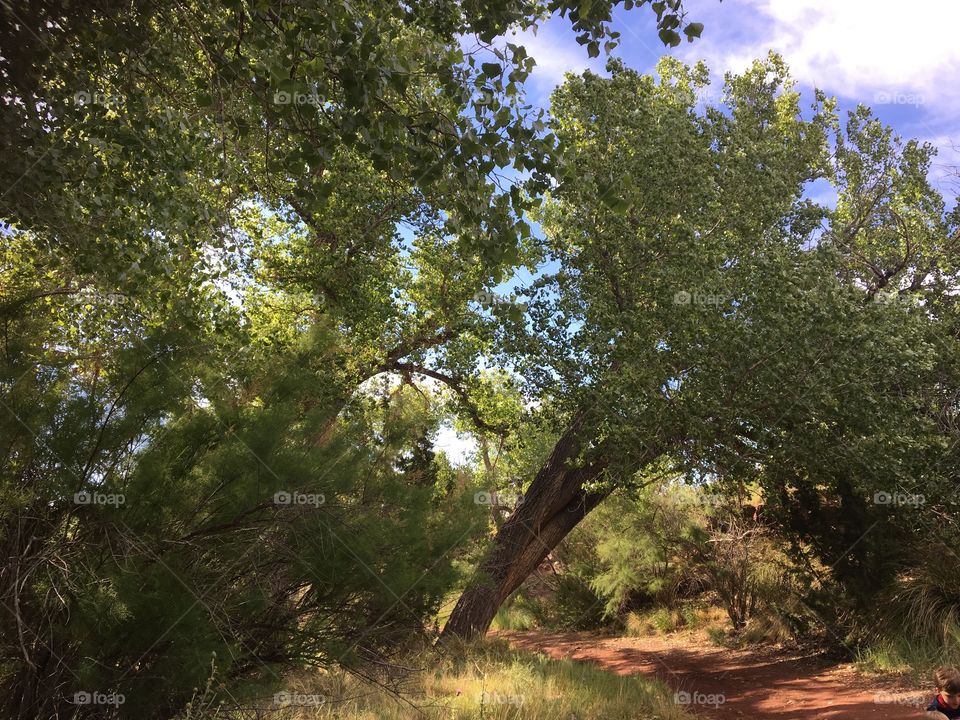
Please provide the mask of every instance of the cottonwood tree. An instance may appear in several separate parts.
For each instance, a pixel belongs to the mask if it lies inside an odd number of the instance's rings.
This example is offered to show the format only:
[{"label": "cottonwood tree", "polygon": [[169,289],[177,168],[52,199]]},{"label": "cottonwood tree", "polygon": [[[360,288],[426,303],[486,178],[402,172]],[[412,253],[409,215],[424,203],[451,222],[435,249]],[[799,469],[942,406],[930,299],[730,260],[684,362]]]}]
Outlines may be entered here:
[{"label": "cottonwood tree", "polygon": [[[129,700],[113,714],[172,716],[207,679],[222,697],[268,687],[291,664],[381,663],[406,635],[420,631],[449,581],[450,554],[471,537],[470,516],[455,509],[458,488],[423,448],[434,416],[411,385],[416,375],[449,384],[465,416],[495,432],[470,393],[480,384],[465,371],[489,342],[492,327],[469,301],[536,248],[523,217],[549,179],[556,145],[520,91],[533,63],[522,47],[497,40],[509,26],[528,27],[544,12],[565,13],[591,55],[616,38],[609,25],[613,3],[290,3],[271,7],[242,3],[40,3],[0,9],[0,81],[4,102],[0,134],[9,159],[0,170],[2,372],[2,579],[5,713],[22,718],[104,710],[73,705],[72,691],[122,692]],[[700,33],[672,0],[653,4],[665,43]],[[367,382],[387,372],[402,378],[403,390],[384,388],[382,407],[371,400]],[[277,491],[329,497],[320,507],[277,507]],[[508,166],[530,175],[526,193],[497,176]],[[446,366],[430,360],[441,349]]]},{"label": "cottonwood tree", "polygon": [[[0,136],[13,153],[0,172],[0,218],[58,249],[55,273],[29,290],[12,285],[2,301],[9,312],[30,312],[31,303],[91,286],[99,292],[129,294],[153,277],[192,267],[213,282],[237,269],[238,243],[252,225],[260,237],[276,237],[272,278],[341,329],[346,338],[347,394],[373,374],[388,370],[404,374],[422,366],[418,354],[473,331],[465,306],[472,294],[505,277],[506,269],[529,260],[530,229],[523,217],[549,179],[556,138],[542,127],[541,111],[525,103],[521,89],[535,62],[520,45],[494,41],[510,27],[530,28],[546,13],[564,14],[591,55],[617,43],[610,23],[613,3],[550,3],[298,3],[266,8],[242,3],[119,4],[104,0],[77,11],[64,3],[37,1],[27,13],[5,5],[0,30],[6,110],[0,119]],[[702,26],[687,22],[679,0],[652,4],[663,41],[675,45],[680,30],[693,40]],[[397,230],[404,226],[416,240],[415,252],[443,271],[424,270],[415,287],[408,289],[418,258],[403,268],[412,247]],[[528,192],[499,178],[506,167],[529,174]]]},{"label": "cottonwood tree", "polygon": [[[691,476],[757,482],[797,519],[810,516],[825,499],[841,497],[841,532],[812,531],[827,564],[857,564],[847,549],[877,521],[879,538],[897,523],[871,505],[874,489],[925,485],[932,503],[948,503],[950,468],[955,468],[956,357],[957,213],[949,214],[925,178],[932,149],[914,142],[902,145],[861,107],[842,128],[832,102],[820,96],[805,120],[782,61],[773,55],[741,76],[727,76],[722,106],[701,108],[696,99],[706,82],[706,69],[662,61],[657,81],[613,62],[609,79],[590,73],[569,80],[552,96],[553,127],[566,154],[566,168],[544,211],[545,257],[557,267],[523,289],[530,298],[528,317],[501,326],[496,351],[526,382],[532,396],[544,398],[559,439],[523,494],[526,500],[500,528],[474,582],[460,598],[444,633],[469,636],[486,631],[497,609],[561,539],[617,486],[666,461]],[[812,202],[804,191],[815,179],[831,183],[840,197],[835,211]],[[862,578],[873,570],[867,563],[855,571]]]}]

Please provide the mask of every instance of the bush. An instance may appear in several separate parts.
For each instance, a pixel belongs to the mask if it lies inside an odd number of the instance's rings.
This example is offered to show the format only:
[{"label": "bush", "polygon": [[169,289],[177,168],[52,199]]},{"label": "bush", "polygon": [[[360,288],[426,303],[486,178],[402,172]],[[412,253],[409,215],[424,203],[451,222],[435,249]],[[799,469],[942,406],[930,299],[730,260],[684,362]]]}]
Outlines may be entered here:
[{"label": "bush", "polygon": [[[651,485],[632,496],[615,496],[588,518],[565,549],[577,568],[604,602],[608,618],[636,611],[627,618],[628,632],[647,633],[646,625],[661,632],[671,632],[682,626],[697,626],[697,612],[686,608],[690,599],[709,589],[737,631],[743,630],[756,612],[765,617],[751,632],[751,637],[777,637],[803,629],[803,611],[792,597],[801,589],[795,566],[787,553],[788,544],[731,498],[718,505],[719,494],[707,494],[707,488],[669,484]],[[789,607],[782,614],[776,608],[785,604]]]},{"label": "bush", "polygon": [[684,626],[683,614],[679,611],[667,608],[658,608],[652,611],[644,612],[633,611],[627,614],[624,626],[626,635],[636,637],[641,637],[659,634],[668,634],[676,631]]},{"label": "bush", "polygon": [[729,636],[727,630],[719,626],[712,626],[707,629],[708,637],[713,644],[719,646],[725,646],[728,644]]},{"label": "bush", "polygon": [[604,621],[603,601],[583,579],[576,574],[566,573],[557,577],[553,594],[540,599],[538,617],[541,626],[553,629],[588,630],[595,629],[602,626]]},{"label": "bush", "polygon": [[540,580],[535,596],[528,584],[516,591],[499,609],[494,621],[493,628],[504,630],[526,630],[535,628],[577,630],[589,630],[601,627],[604,623],[603,602],[581,578],[571,573],[562,573],[545,582]]},{"label": "bush", "polygon": [[[90,396],[71,397],[70,374],[26,379],[6,402],[25,407],[56,449],[56,459],[24,433],[13,433],[2,481],[3,599],[20,614],[4,613],[0,622],[3,656],[31,661],[0,665],[0,684],[9,717],[36,699],[44,717],[105,717],[100,706],[74,706],[74,693],[123,694],[125,702],[109,711],[117,717],[169,717],[207,682],[220,697],[246,697],[275,687],[281,672],[299,665],[357,667],[395,652],[419,632],[455,579],[449,550],[469,541],[476,507],[464,497],[469,488],[445,488],[444,467],[417,449],[430,424],[418,396],[396,392],[388,405],[360,397],[340,415],[316,398],[322,343],[282,357],[237,387],[184,385],[179,376],[135,352],[124,361],[149,368],[137,378],[151,388],[92,437],[87,431],[107,414]],[[80,491],[124,500],[107,504],[77,503],[73,494]],[[103,466],[93,464],[85,479],[68,470],[98,456],[97,443],[103,452]],[[200,407],[189,400],[192,392],[208,398]],[[147,437],[143,418],[154,418]]]},{"label": "bush", "polygon": [[792,628],[776,613],[753,614],[740,633],[740,640],[748,644],[785,643],[793,639]]},{"label": "bush", "polygon": [[631,495],[615,495],[598,508],[575,532],[579,536],[592,536],[594,551],[589,560],[581,559],[579,566],[596,594],[604,599],[604,612],[610,618],[631,610],[651,605],[675,607],[681,596],[693,593],[702,587],[703,577],[696,566],[686,561],[683,538],[691,529],[705,523],[705,512],[696,489],[683,486],[652,486]]},{"label": "bush", "polygon": [[492,623],[492,629],[499,630],[515,630],[524,631],[539,627],[538,615],[536,609],[531,607],[530,601],[521,593],[514,593],[499,609]]},{"label": "bush", "polygon": [[907,563],[908,568],[898,575],[895,585],[884,594],[882,606],[884,610],[869,624],[864,618],[860,627],[857,661],[860,667],[868,671],[905,674],[920,682],[928,682],[930,673],[935,667],[960,664],[960,595],[954,583],[944,580],[943,557],[954,557],[952,549],[946,545],[918,542]]}]

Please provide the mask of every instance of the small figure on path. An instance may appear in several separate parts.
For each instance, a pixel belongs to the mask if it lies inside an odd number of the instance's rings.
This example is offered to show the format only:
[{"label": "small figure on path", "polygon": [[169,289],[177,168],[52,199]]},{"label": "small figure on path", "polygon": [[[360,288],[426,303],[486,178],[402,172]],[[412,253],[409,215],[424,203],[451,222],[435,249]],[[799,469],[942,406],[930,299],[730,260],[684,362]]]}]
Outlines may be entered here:
[{"label": "small figure on path", "polygon": [[942,666],[935,671],[933,677],[937,687],[938,693],[930,704],[924,717],[933,720],[960,718],[960,670],[951,666]]}]

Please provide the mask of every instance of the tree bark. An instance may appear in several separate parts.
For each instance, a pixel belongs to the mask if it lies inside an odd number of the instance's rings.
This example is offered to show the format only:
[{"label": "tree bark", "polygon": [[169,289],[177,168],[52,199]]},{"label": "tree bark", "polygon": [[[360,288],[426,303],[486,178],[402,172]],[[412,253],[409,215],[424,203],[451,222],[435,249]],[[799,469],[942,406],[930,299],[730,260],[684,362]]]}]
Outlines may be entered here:
[{"label": "tree bark", "polygon": [[481,579],[461,595],[443,631],[442,636],[456,636],[466,639],[486,632],[500,606],[506,599],[576,525],[609,494],[610,490],[586,492],[583,485],[599,478],[607,465],[603,459],[581,467],[571,467],[568,462],[577,455],[582,447],[585,413],[577,414],[557,443],[526,493],[522,503],[497,532],[489,555],[480,568]]},{"label": "tree bark", "polygon": [[[588,494],[581,491],[538,532],[533,534],[525,545],[506,539],[513,516],[505,524],[494,540],[494,552],[489,561],[481,567],[485,577],[480,583],[465,590],[458,601],[443,631],[443,636],[456,636],[466,639],[486,633],[500,606],[539,565],[564,537],[595,507],[608,495],[609,491]],[[517,555],[509,557],[514,550]]]}]

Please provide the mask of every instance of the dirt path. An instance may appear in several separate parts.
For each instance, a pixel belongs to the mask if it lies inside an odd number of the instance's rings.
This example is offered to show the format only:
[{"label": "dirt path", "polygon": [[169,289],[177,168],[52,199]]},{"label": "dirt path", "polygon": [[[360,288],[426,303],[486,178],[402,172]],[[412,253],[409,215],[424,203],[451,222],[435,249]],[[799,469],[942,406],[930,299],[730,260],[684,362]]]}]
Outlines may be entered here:
[{"label": "dirt path", "polygon": [[922,717],[921,702],[928,702],[934,691],[906,690],[878,684],[858,675],[850,666],[838,665],[818,656],[800,656],[764,650],[733,650],[716,647],[703,638],[688,636],[681,638],[605,638],[583,633],[550,633],[531,631],[496,633],[519,649],[543,652],[553,657],[593,662],[620,675],[639,673],[660,678],[676,692],[675,699],[685,704],[694,717],[713,720],[771,719],[776,720],[864,720],[868,719],[901,720]]}]

